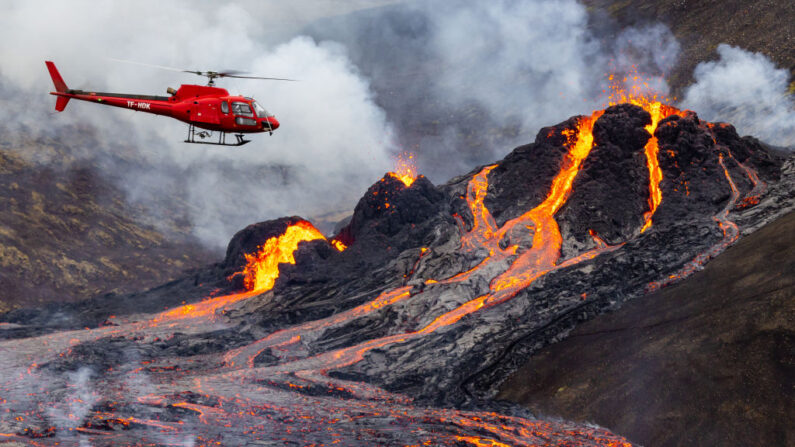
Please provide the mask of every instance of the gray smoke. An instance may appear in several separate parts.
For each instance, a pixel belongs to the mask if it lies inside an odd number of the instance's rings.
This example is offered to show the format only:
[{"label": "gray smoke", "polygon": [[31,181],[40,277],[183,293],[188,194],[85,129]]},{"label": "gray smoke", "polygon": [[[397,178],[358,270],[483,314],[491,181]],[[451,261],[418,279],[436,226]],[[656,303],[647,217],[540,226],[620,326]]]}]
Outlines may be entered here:
[{"label": "gray smoke", "polygon": [[701,63],[696,68],[694,74],[696,82],[688,88],[682,101],[684,107],[697,111],[701,117],[711,121],[722,121],[732,123],[741,134],[750,134],[772,144],[783,146],[795,146],[795,100],[788,92],[789,70],[777,68],[773,62],[762,54],[751,52],[721,43],[718,47],[719,60]]},{"label": "gray smoke", "polygon": [[437,79],[437,92],[461,102],[476,101],[494,115],[519,114],[525,127],[530,130],[583,111],[583,100],[591,101],[595,98],[592,79],[597,72],[589,64],[592,58],[599,55],[600,48],[587,31],[587,13],[581,5],[574,1],[538,1],[508,1],[480,2],[469,4],[465,7],[430,8],[426,10],[432,19],[436,31],[431,47],[441,62],[442,69]]},{"label": "gray smoke", "polygon": [[[378,99],[397,129],[397,136],[402,147],[418,152],[421,172],[438,182],[482,164],[501,158],[514,146],[531,142],[541,127],[603,107],[608,99],[608,74],[616,74],[619,80],[633,72],[649,86],[643,88],[665,94],[669,90],[663,78],[676,62],[680,47],[668,28],[660,24],[610,32],[610,36],[594,35],[586,7],[574,0],[499,0],[484,2],[457,0],[428,0],[408,3],[320,21],[308,29],[310,35],[342,42],[348,47],[353,60],[372,80]],[[628,85],[637,81],[628,76]]]}]

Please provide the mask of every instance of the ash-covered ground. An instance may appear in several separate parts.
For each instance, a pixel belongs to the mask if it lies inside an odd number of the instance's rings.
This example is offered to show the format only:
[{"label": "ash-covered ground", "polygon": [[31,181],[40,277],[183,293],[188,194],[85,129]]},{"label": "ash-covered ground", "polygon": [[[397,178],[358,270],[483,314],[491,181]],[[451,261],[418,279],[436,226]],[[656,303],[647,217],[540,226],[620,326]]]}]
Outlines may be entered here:
[{"label": "ash-covered ground", "polygon": [[778,151],[751,137],[740,137],[731,125],[704,122],[695,114],[644,100],[573,118],[539,132],[534,143],[518,147],[503,159],[437,186],[422,176],[407,181],[388,173],[363,195],[350,221],[331,241],[313,233],[289,253],[296,263],[279,263],[276,283],[262,286],[245,273],[269,241],[280,241],[304,221],[296,216],[252,225],[238,233],[229,244],[225,260],[187,277],[141,293],[102,297],[78,304],[14,311],[0,317],[2,364],[0,383],[0,442],[44,445],[629,445],[632,441],[595,426],[535,418],[524,409],[491,401],[500,383],[539,348],[562,339],[580,323],[695,272],[734,241],[793,209],[795,164],[792,154]]}]

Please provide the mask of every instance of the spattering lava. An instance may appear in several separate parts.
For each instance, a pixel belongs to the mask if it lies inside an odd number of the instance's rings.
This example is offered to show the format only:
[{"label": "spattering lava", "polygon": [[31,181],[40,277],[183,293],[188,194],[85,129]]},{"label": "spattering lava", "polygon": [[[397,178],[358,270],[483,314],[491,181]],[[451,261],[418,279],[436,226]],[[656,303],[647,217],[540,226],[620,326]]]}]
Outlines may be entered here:
[{"label": "spattering lava", "polygon": [[413,153],[404,153],[397,156],[395,170],[387,174],[401,181],[406,187],[410,187],[416,179],[418,175]]}]

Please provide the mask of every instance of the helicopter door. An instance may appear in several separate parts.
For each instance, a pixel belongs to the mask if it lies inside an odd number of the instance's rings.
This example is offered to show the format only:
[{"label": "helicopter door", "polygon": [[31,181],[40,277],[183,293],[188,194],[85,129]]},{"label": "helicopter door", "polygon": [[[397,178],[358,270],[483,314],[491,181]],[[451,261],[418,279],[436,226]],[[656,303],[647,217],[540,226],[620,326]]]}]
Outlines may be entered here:
[{"label": "helicopter door", "polygon": [[217,104],[211,103],[201,103],[193,105],[192,120],[198,122],[210,124],[220,124],[220,118],[217,107]]}]

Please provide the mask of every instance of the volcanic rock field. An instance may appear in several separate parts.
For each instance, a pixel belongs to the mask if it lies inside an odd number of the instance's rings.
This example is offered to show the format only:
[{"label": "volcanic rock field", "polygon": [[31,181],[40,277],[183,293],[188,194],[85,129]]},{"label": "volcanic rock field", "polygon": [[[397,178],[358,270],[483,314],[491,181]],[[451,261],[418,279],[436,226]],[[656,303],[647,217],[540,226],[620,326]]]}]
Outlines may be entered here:
[{"label": "volcanic rock field", "polygon": [[540,130],[534,142],[516,148],[502,159],[436,186],[423,176],[388,173],[365,192],[352,216],[337,234],[326,237],[300,216],[253,224],[233,236],[224,260],[157,288],[124,295],[105,295],[77,303],[16,310],[0,316],[0,444],[17,445],[492,445],[632,446],[634,441],[598,426],[534,414],[519,405],[494,400],[501,384],[539,349],[564,339],[579,324],[690,276],[739,239],[792,210],[795,199],[795,159],[790,153],[773,148],[750,136],[740,137],[731,124],[705,122],[696,114],[649,100],[632,99]]}]

